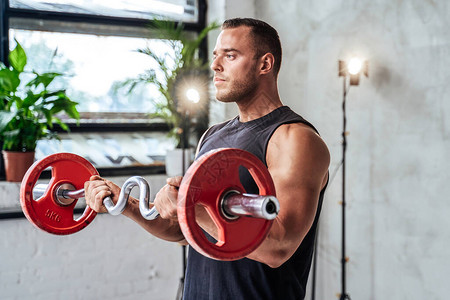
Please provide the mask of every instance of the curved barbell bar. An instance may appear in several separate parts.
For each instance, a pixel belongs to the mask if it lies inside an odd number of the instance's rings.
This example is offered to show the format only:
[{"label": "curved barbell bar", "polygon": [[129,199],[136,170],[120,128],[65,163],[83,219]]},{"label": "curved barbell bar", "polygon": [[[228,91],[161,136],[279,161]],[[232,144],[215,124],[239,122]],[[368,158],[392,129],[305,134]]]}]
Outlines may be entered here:
[{"label": "curved barbell bar", "polygon": [[[224,195],[221,205],[224,217],[231,219],[241,216],[248,216],[270,220],[273,220],[278,214],[280,206],[277,198],[269,195],[265,196],[263,195],[241,194],[236,191],[232,191]],[[150,208],[150,188],[148,183],[142,176],[134,176],[127,179],[123,185],[116,204],[112,201],[110,197],[106,197],[103,202],[109,214],[116,216],[121,214],[125,209],[130,193],[135,186],[139,186],[139,207],[141,215],[147,220],[154,220],[160,215],[155,206]],[[84,189],[75,190],[58,188],[55,195],[58,203],[61,205],[70,205],[74,200],[85,196]],[[41,196],[46,192],[48,185],[42,184],[37,184],[33,189],[33,196],[35,200]]]}]

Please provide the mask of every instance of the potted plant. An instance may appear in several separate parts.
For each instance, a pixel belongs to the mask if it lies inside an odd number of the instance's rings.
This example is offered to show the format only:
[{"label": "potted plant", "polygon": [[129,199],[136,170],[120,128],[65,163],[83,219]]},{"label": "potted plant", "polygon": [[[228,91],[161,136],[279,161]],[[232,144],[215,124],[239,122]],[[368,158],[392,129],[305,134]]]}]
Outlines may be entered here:
[{"label": "potted plant", "polygon": [[[24,174],[34,160],[34,153],[38,140],[45,138],[52,139],[58,137],[53,127],[54,122],[59,124],[62,129],[68,131],[68,126],[60,119],[59,114],[64,113],[71,118],[79,121],[79,114],[76,108],[77,103],[70,100],[63,89],[50,90],[49,86],[55,79],[63,74],[54,72],[39,73],[26,70],[27,56],[21,45],[16,41],[16,48],[8,54],[9,67],[0,62],[0,139],[2,146],[7,181],[21,181]],[[14,163],[11,159],[17,159]]]},{"label": "potted plant", "polygon": [[[208,99],[208,85],[210,81],[209,64],[199,56],[199,50],[202,42],[210,31],[219,28],[218,24],[214,22],[207,26],[194,38],[185,31],[183,23],[176,23],[171,21],[153,20],[150,30],[156,33],[161,40],[174,50],[174,54],[161,57],[149,48],[138,49],[137,51],[146,55],[155,62],[157,67],[149,70],[135,78],[128,79],[121,84],[120,88],[127,87],[130,94],[138,85],[147,84],[155,86],[159,93],[153,100],[155,111],[149,115],[153,118],[159,118],[169,125],[170,130],[169,136],[175,139],[176,148],[180,151],[190,147],[190,135],[193,124],[193,120],[197,120],[202,107],[207,107],[205,100],[203,104],[186,103],[182,94],[186,92],[184,85],[197,85],[197,90],[191,89],[195,97]],[[174,154],[168,153],[166,160],[166,172],[170,175],[179,175],[169,172],[168,165],[179,156],[180,166],[182,154]],[[188,163],[189,159],[184,159]]]}]

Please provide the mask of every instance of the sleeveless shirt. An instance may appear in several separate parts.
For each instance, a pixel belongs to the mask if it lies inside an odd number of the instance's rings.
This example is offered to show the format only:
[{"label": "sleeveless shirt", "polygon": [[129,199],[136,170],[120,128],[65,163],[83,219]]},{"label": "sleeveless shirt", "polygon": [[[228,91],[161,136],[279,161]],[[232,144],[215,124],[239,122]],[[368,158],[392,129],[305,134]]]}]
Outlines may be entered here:
[{"label": "sleeveless shirt", "polygon": [[[317,224],[322,204],[325,187],[320,193],[318,205],[314,221],[303,241],[293,255],[283,264],[277,268],[272,268],[262,263],[245,258],[234,261],[219,261],[205,257],[189,247],[184,293],[184,300],[222,300],[278,299],[282,300],[295,299],[305,299],[305,290],[312,259]],[[266,159],[266,151],[269,140],[277,128],[283,124],[296,123],[303,123],[317,131],[311,124],[286,106],[281,106],[263,117],[244,123],[240,122],[238,117],[217,125],[212,126],[206,133],[202,139],[197,157],[213,149],[222,148],[239,148],[250,152],[255,155],[267,166]],[[247,170],[243,168],[239,173],[241,182],[247,193],[258,194],[258,188]]]}]

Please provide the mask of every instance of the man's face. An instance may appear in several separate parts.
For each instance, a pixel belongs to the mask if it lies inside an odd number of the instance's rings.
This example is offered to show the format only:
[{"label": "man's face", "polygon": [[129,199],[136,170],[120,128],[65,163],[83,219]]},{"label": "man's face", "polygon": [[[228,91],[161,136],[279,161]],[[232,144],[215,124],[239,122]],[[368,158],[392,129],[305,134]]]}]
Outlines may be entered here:
[{"label": "man's face", "polygon": [[250,98],[255,94],[258,85],[257,68],[258,59],[255,59],[255,49],[250,34],[250,27],[240,26],[242,27],[226,29],[221,32],[218,38],[213,54],[214,58],[211,64],[211,68],[214,72],[214,83],[216,90],[216,99],[223,102],[240,102]]}]

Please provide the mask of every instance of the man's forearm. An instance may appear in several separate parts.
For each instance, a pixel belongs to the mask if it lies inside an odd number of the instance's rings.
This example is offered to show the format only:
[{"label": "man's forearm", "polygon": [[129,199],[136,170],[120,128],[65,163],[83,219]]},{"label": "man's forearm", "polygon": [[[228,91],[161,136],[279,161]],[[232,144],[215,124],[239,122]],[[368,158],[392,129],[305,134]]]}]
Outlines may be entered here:
[{"label": "man's forearm", "polygon": [[182,242],[184,238],[178,223],[176,219],[164,219],[159,217],[154,220],[147,220],[143,218],[140,212],[139,207],[139,201],[133,197],[129,197],[127,205],[123,213],[126,217],[130,218],[147,231],[153,235],[164,240],[175,242]]}]

